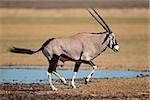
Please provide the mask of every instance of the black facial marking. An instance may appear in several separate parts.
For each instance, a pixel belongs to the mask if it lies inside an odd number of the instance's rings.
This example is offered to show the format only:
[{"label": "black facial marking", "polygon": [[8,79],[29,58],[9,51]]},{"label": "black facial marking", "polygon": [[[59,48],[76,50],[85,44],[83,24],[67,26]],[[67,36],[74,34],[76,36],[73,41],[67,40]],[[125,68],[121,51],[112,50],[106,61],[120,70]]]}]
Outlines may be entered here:
[{"label": "black facial marking", "polygon": [[110,34],[106,34],[106,36],[103,42],[101,43],[104,44],[108,38]]},{"label": "black facial marking", "polygon": [[117,42],[115,38],[115,45],[119,45],[118,44]]}]

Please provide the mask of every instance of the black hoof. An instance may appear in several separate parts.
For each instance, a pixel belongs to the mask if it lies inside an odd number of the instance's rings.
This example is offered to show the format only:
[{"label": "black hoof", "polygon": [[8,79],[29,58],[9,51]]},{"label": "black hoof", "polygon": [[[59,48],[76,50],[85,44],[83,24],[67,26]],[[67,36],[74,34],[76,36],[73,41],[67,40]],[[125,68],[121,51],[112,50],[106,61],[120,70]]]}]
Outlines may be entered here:
[{"label": "black hoof", "polygon": [[63,83],[64,85],[69,86],[69,84],[67,83]]},{"label": "black hoof", "polygon": [[89,83],[88,82],[86,77],[85,80],[85,84]]}]

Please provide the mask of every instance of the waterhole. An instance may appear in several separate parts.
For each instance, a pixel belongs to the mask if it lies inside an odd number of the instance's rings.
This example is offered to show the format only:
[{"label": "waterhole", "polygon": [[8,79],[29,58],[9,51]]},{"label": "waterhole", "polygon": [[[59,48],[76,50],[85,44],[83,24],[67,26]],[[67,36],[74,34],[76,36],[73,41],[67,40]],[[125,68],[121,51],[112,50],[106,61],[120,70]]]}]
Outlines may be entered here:
[{"label": "waterhole", "polygon": [[[6,83],[48,83],[46,74],[47,70],[43,68],[46,68],[46,66],[42,66],[43,69],[41,69],[41,66],[11,66],[13,67],[7,66],[1,66],[0,69],[0,82],[1,84]],[[142,77],[148,77],[150,76],[150,72],[138,71],[119,70],[96,70],[93,76],[91,77],[96,78],[125,78]],[[71,79],[73,74],[73,71],[71,70],[58,70],[58,74],[59,73],[64,77],[67,79]],[[83,78],[87,76],[91,71],[92,70],[79,70],[77,76],[77,78]],[[53,75],[52,78],[55,80],[58,78]]]}]

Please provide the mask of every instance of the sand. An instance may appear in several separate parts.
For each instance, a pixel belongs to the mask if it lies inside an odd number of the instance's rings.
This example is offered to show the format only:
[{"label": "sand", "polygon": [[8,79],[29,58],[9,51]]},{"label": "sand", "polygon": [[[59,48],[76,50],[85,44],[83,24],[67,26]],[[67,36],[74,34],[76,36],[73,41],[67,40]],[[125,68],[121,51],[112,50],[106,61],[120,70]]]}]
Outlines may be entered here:
[{"label": "sand", "polygon": [[54,99],[63,99],[67,100],[68,99],[72,100],[87,99],[125,99],[129,100],[133,99],[140,100],[146,100],[150,99],[149,81],[150,79],[149,77],[145,77],[141,78],[120,78],[104,79],[106,78],[100,79],[91,79],[91,81],[87,84],[88,85],[84,84],[84,79],[76,79],[77,87],[76,89],[72,89],[70,86],[66,86],[60,83],[58,83],[55,85],[58,89],[58,91],[53,91],[51,90],[49,85],[47,84],[36,84],[38,83],[32,84],[9,84],[11,83],[5,84],[1,84],[0,87],[0,96],[1,100],[20,100],[29,99],[27,100],[33,99],[37,100]]}]

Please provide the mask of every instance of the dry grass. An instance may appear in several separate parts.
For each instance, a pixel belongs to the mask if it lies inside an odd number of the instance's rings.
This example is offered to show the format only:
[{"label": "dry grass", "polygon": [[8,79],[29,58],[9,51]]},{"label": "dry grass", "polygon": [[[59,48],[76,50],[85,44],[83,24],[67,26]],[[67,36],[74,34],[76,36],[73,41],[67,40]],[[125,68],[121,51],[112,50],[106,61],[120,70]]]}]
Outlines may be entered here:
[{"label": "dry grass", "polygon": [[[47,65],[46,59],[39,53],[32,56],[12,54],[7,51],[10,47],[14,46],[21,47],[30,48],[35,50],[39,48],[42,44],[44,42],[49,38],[55,37],[68,36],[75,34],[79,32],[98,32],[103,30],[99,27],[97,23],[95,23],[91,17],[85,9],[53,9],[49,10],[23,9],[0,9],[0,65]],[[123,10],[115,9],[108,10],[100,10],[101,14],[107,21],[110,25],[117,36],[121,49],[119,53],[115,53],[109,49],[95,60],[96,63],[99,67],[99,69],[125,69],[144,70],[148,70],[150,66],[149,67],[148,60],[148,9],[121,9]]]}]

